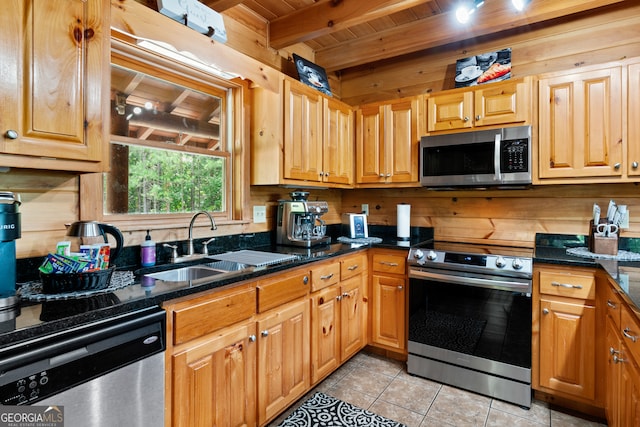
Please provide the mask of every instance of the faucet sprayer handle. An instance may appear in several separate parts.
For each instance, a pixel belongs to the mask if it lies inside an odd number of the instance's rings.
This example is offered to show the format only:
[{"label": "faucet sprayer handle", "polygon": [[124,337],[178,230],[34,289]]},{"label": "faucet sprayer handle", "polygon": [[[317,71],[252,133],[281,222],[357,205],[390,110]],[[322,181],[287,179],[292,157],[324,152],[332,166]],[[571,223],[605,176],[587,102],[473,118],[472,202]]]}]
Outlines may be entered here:
[{"label": "faucet sprayer handle", "polygon": [[203,242],[203,246],[202,253],[204,255],[208,255],[208,244],[217,239],[214,237],[213,237]]}]

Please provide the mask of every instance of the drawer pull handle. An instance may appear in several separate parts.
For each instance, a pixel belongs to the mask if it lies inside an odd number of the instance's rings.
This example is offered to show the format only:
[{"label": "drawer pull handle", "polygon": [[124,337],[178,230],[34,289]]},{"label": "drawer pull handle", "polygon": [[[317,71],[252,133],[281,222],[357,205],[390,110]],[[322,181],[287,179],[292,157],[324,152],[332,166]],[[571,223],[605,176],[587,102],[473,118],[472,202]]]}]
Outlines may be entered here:
[{"label": "drawer pull handle", "polygon": [[347,269],[351,271],[355,270],[359,267],[356,263],[355,265],[349,266]]},{"label": "drawer pull handle", "polygon": [[380,261],[380,264],[389,266],[394,267],[398,266],[399,264],[394,262]]},{"label": "drawer pull handle", "polygon": [[625,328],[622,332],[625,337],[629,339],[633,342],[636,342],[637,338],[637,337],[628,333],[630,332],[629,328]]},{"label": "drawer pull handle", "polygon": [[269,331],[267,330],[265,330],[261,332],[261,336],[263,337],[267,337],[269,335]]},{"label": "drawer pull handle", "polygon": [[581,289],[583,288],[582,285],[575,285],[563,283],[556,282],[552,282],[551,284],[552,286],[568,288],[575,289]]},{"label": "drawer pull handle", "polygon": [[321,280],[327,280],[331,279],[334,275],[332,272],[331,274],[325,275],[320,277]]},{"label": "drawer pull handle", "polygon": [[617,305],[610,300],[607,300],[607,304],[610,308],[615,309],[617,308]]}]

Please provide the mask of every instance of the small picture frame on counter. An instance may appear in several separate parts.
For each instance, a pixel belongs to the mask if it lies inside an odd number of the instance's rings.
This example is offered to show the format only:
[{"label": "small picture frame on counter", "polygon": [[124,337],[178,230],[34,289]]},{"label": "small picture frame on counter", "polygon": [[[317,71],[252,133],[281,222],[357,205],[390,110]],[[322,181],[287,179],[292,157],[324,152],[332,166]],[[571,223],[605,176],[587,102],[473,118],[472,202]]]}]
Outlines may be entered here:
[{"label": "small picture frame on counter", "polygon": [[365,214],[350,214],[350,238],[368,238],[368,232],[367,219]]}]

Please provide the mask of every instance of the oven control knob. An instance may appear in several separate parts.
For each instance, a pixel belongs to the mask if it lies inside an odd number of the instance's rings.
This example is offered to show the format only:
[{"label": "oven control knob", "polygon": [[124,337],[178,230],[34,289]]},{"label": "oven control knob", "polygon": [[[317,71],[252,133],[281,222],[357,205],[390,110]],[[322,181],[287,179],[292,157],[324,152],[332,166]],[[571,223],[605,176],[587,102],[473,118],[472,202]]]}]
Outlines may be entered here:
[{"label": "oven control knob", "polygon": [[427,253],[427,259],[431,261],[433,261],[437,259],[437,253],[435,251],[431,250]]},{"label": "oven control knob", "polygon": [[512,266],[515,270],[519,270],[523,268],[524,266],[524,264],[522,260],[518,258],[517,258],[513,260]]},{"label": "oven control knob", "polygon": [[418,249],[417,248],[414,252],[413,257],[417,260],[423,259],[424,258],[424,254],[422,250]]},{"label": "oven control knob", "polygon": [[495,263],[497,268],[503,268],[506,266],[506,262],[504,258],[501,256],[499,256],[496,260],[496,262]]}]

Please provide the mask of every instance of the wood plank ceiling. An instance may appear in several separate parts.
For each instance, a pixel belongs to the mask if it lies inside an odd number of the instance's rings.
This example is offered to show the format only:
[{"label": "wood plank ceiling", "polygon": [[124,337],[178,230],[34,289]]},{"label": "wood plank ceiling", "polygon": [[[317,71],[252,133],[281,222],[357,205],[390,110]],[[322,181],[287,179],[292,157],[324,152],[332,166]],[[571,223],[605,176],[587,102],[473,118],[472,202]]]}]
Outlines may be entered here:
[{"label": "wood plank ceiling", "polygon": [[245,0],[199,0],[206,5],[223,14],[231,8],[245,8],[261,17],[268,23],[269,47],[276,50],[286,48],[301,43],[308,45],[315,53],[314,61],[330,73],[394,58],[452,43],[489,35],[496,35],[506,30],[516,31],[531,25],[591,12],[597,8],[625,1],[623,0],[531,0],[524,11],[518,12],[512,7],[511,0],[486,0],[485,4],[476,11],[468,24],[462,25],[455,20],[455,8],[462,0]]}]

